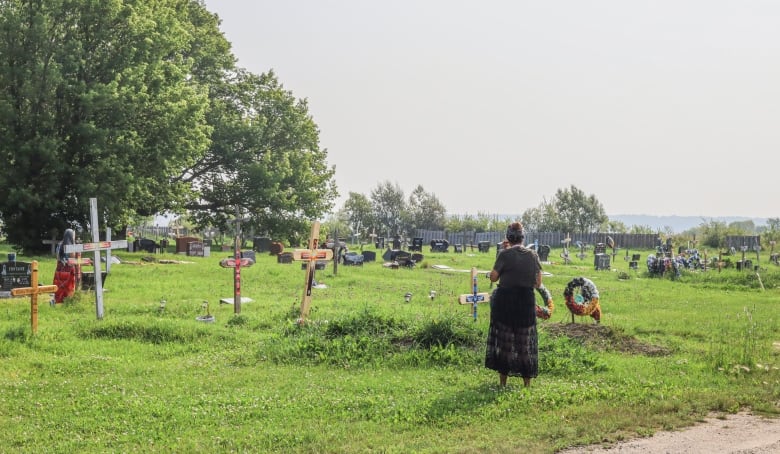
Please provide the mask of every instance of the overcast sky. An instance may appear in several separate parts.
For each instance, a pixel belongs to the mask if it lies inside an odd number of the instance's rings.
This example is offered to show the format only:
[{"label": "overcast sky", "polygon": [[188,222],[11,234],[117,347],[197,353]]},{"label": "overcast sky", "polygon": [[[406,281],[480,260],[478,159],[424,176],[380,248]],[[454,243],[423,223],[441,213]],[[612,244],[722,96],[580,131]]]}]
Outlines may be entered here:
[{"label": "overcast sky", "polygon": [[367,195],[384,180],[399,185],[407,196],[419,184],[439,198],[450,214],[518,214],[552,198],[557,190],[573,185],[602,202],[607,214],[780,217],[780,2],[772,0],[579,1],[341,0],[206,0],[207,8],[221,17],[221,27],[242,67],[259,74],[271,70],[295,97],[308,99],[310,112],[320,129],[320,146],[328,151],[328,163],[335,166],[340,208],[350,191]]}]

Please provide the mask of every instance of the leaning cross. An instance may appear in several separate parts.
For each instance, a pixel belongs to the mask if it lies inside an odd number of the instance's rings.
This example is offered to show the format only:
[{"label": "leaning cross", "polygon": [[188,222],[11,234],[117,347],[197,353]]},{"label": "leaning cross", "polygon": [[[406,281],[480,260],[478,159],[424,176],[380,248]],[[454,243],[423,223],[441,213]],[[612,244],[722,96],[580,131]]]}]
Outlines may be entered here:
[{"label": "leaning cross", "polygon": [[11,291],[12,296],[21,296],[30,295],[31,299],[31,327],[33,335],[37,333],[38,321],[38,295],[42,293],[51,293],[56,291],[58,287],[55,285],[38,286],[38,261],[31,261],[31,287],[14,288]]},{"label": "leaning cross", "polygon": [[[94,251],[95,282],[96,302],[96,316],[98,320],[102,320],[104,315],[103,304],[103,295],[100,251],[107,250],[107,272],[110,265],[110,250],[115,249],[127,249],[127,240],[110,241],[110,235],[106,241],[80,244],[65,245],[65,254],[90,251]],[[90,198],[91,227],[92,233],[92,238],[99,238],[98,221],[97,202],[97,198]]]},{"label": "leaning cross", "polygon": [[485,292],[478,292],[477,276],[478,274],[476,267],[472,267],[471,272],[471,279],[472,293],[468,294],[461,294],[459,298],[459,304],[472,304],[472,313],[475,323],[477,319],[477,307],[478,303],[485,303],[490,301],[490,294]]},{"label": "leaning cross", "polygon": [[319,235],[320,225],[318,221],[314,221],[312,227],[307,249],[296,249],[293,253],[293,260],[307,261],[305,285],[301,305],[301,314],[298,323],[303,324],[307,318],[311,302],[312,288],[316,267],[317,260],[329,260],[333,258],[333,251],[329,249],[318,249],[319,243]]}]

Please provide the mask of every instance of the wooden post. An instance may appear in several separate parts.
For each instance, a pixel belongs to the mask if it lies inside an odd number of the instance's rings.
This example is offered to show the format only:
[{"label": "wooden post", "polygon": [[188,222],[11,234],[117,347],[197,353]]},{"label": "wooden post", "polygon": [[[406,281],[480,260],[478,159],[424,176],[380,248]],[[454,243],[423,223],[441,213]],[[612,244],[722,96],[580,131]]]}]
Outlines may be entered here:
[{"label": "wooden post", "polygon": [[30,295],[31,299],[31,327],[33,335],[37,333],[38,321],[38,295],[42,293],[49,293],[56,292],[58,286],[54,285],[38,286],[38,261],[32,261],[31,286],[26,288],[16,288],[11,290],[12,296],[19,296]]},{"label": "wooden post", "polygon": [[307,264],[306,271],[306,276],[301,305],[301,313],[298,323],[303,324],[307,319],[311,302],[312,289],[316,268],[316,264],[317,260],[329,260],[333,258],[333,251],[329,249],[318,249],[320,224],[318,221],[314,221],[312,225],[310,237],[308,244],[308,249],[297,249],[293,251],[293,260],[305,260]]}]

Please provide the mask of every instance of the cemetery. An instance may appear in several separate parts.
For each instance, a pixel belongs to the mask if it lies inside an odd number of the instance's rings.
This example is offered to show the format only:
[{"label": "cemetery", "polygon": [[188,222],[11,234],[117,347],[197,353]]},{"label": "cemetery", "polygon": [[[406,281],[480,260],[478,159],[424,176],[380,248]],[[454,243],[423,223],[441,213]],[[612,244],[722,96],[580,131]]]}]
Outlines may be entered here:
[{"label": "cemetery", "polygon": [[[567,241],[531,241],[530,245],[543,255],[544,287],[537,290],[537,317],[540,334],[540,376],[529,394],[512,387],[502,393],[494,389],[494,377],[481,367],[492,288],[484,273],[490,269],[501,244],[492,238],[475,240],[455,253],[447,237],[360,245],[328,240],[313,227],[306,248],[283,245],[268,237],[228,251],[213,251],[197,233],[171,238],[167,251],[135,248],[100,237],[96,243],[85,237],[73,250],[93,257],[83,270],[101,271],[102,293],[99,305],[95,286],[81,287],[64,305],[48,306],[54,257],[20,257],[0,248],[8,260],[1,265],[4,316],[0,317],[0,353],[5,359],[4,390],[14,390],[9,372],[33,381],[58,382],[56,369],[90,370],[79,379],[40,389],[36,399],[42,406],[16,400],[23,422],[45,421],[45,413],[61,421],[67,411],[58,404],[61,394],[103,389],[102,406],[120,397],[99,378],[111,371],[113,385],[137,392],[155,382],[156,392],[140,398],[144,408],[160,408],[168,421],[190,434],[207,427],[235,450],[306,451],[330,442],[333,451],[348,452],[363,441],[349,427],[334,422],[301,438],[292,426],[318,426],[317,420],[345,419],[388,445],[401,433],[407,442],[466,428],[461,418],[468,414],[473,430],[496,430],[495,412],[532,411],[547,419],[564,412],[583,424],[602,409],[580,405],[597,397],[611,406],[646,406],[651,413],[671,400],[681,414],[724,405],[744,405],[771,410],[780,364],[777,306],[780,296],[780,267],[764,249],[759,255],[749,247],[710,251],[663,242],[653,247],[624,246],[622,238],[572,238],[574,251],[566,255]],[[204,417],[190,412],[206,394],[236,409]],[[65,342],[73,345],[66,356],[33,347]],[[141,406],[132,412],[136,430],[148,431]],[[463,443],[444,436],[439,443],[444,450],[463,448]],[[301,393],[297,376],[304,375],[317,392]],[[650,257],[661,257],[664,268],[636,265]],[[33,378],[29,365],[42,361],[50,366]],[[501,420],[497,430],[514,430],[511,419]],[[576,439],[565,436],[552,443],[562,448]],[[108,422],[93,429],[107,435],[113,428]],[[133,437],[110,444],[123,451]],[[31,264],[36,263],[38,286],[33,285]],[[106,278],[106,254],[115,257]],[[257,434],[253,427],[263,420],[267,429]],[[255,415],[250,408],[260,403],[265,410]],[[20,440],[0,427],[4,439]],[[636,381],[653,385],[649,388],[630,384]],[[58,446],[78,446],[62,440]],[[713,305],[720,315],[711,317]],[[736,399],[734,387],[743,390]]]}]

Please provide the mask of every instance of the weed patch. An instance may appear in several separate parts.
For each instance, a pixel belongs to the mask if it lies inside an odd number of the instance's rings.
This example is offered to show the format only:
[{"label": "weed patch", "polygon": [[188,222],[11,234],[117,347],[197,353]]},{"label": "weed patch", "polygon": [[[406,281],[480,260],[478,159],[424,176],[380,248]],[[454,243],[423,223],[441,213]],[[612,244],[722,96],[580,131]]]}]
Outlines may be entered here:
[{"label": "weed patch", "polygon": [[188,343],[195,342],[209,334],[205,331],[183,326],[177,323],[161,321],[147,322],[123,321],[111,321],[84,328],[80,333],[83,338],[122,340],[131,340],[155,344],[176,343]]}]

